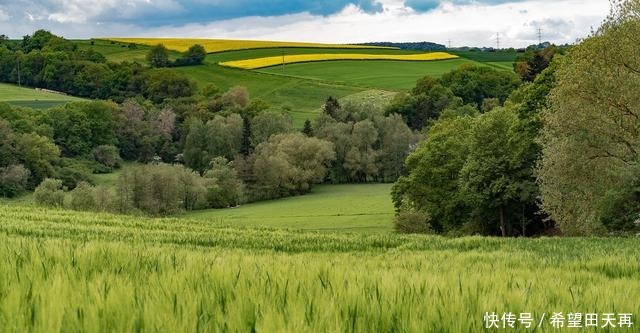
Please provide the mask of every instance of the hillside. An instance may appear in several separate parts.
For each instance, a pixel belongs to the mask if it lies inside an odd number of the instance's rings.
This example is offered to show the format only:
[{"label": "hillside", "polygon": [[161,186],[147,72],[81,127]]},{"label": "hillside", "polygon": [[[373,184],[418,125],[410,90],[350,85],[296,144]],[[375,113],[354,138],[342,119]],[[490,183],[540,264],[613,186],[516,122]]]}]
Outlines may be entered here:
[{"label": "hillside", "polygon": [[[413,62],[388,60],[346,61],[326,61],[314,63],[303,63],[253,70],[246,70],[219,66],[223,62],[290,55],[365,53],[363,54],[398,56],[418,54],[422,51],[403,50],[384,48],[347,48],[343,45],[309,45],[305,47],[291,47],[285,43],[286,47],[233,50],[208,54],[203,65],[174,68],[197,82],[201,88],[211,83],[223,90],[239,85],[247,87],[252,97],[262,99],[277,109],[284,107],[290,110],[296,126],[301,127],[305,120],[315,118],[324,102],[329,96],[340,98],[370,90],[379,90],[397,92],[409,90],[417,80],[427,75],[437,77],[464,64],[486,65],[502,70],[511,71],[516,53],[484,53],[480,56],[473,52],[458,52],[459,59],[428,62]],[[104,54],[111,61],[134,61],[146,63],[145,55],[150,47],[146,45],[130,45],[128,38],[126,43],[107,40],[77,41],[82,48],[93,49]],[[176,51],[169,54],[174,59],[180,56]],[[163,40],[153,39],[151,44],[161,42]]]},{"label": "hillside", "polygon": [[[406,331],[475,332],[483,330],[483,315],[492,311],[532,311],[536,321],[554,311],[592,312],[594,306],[638,313],[640,309],[634,300],[640,297],[638,261],[628,259],[637,255],[634,239],[503,239],[472,237],[453,239],[430,236],[369,235],[230,228],[219,223],[169,219],[154,219],[13,206],[0,211],[0,256],[5,259],[0,271],[0,331],[97,331],[107,328],[118,332],[141,331],[324,331],[355,332]],[[541,327],[552,329],[547,319]]]},{"label": "hillside", "polygon": [[0,101],[14,105],[42,109],[72,101],[79,101],[81,99],[63,94],[55,93],[29,88],[20,87],[9,84],[0,83]]}]

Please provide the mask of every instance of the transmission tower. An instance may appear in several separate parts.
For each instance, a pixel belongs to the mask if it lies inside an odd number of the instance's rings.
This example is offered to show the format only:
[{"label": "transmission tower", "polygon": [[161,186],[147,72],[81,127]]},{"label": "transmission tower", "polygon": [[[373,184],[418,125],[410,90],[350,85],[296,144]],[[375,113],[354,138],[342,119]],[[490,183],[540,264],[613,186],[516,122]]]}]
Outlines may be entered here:
[{"label": "transmission tower", "polygon": [[446,42],[448,42],[448,48],[451,49],[452,41],[450,39]]},{"label": "transmission tower", "polygon": [[538,38],[539,44],[540,46],[542,43],[542,31],[544,31],[540,28],[538,28],[537,31]]},{"label": "transmission tower", "polygon": [[500,33],[498,32],[496,36],[497,50],[500,50]]}]

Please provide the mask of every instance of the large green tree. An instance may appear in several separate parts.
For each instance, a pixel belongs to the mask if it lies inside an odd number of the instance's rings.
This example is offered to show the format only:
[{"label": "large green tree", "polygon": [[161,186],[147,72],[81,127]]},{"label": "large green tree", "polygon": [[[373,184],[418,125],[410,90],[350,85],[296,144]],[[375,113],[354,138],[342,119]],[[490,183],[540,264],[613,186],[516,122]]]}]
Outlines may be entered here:
[{"label": "large green tree", "polygon": [[[608,224],[603,208],[605,201],[616,200],[614,192],[637,180],[640,147],[640,53],[637,46],[640,33],[640,0],[630,0],[615,4],[612,13],[605,23],[592,36],[570,50],[561,63],[556,73],[556,85],[550,95],[550,107],[543,115],[544,128],[542,137],[543,157],[540,167],[539,176],[544,207],[565,234],[580,235],[596,233]],[[637,219],[639,213],[637,206],[619,205],[632,208],[624,214]],[[619,200],[627,200],[624,194]]]},{"label": "large green tree", "polygon": [[490,234],[499,229],[502,236],[517,234],[526,235],[526,226],[528,222],[524,214],[526,206],[536,199],[537,193],[533,168],[535,160],[530,160],[533,156],[529,155],[530,147],[533,143],[532,138],[527,136],[527,132],[521,130],[520,121],[516,112],[513,108],[498,108],[477,118],[472,130],[472,134],[469,143],[469,151],[465,163],[460,172],[460,181],[461,191],[474,209],[475,221],[479,231]]}]

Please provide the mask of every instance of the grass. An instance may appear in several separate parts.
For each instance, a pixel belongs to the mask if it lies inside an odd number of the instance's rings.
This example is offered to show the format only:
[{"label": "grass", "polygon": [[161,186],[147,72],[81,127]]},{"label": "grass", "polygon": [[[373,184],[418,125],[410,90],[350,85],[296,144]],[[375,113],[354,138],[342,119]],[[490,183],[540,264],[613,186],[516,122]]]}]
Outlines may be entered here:
[{"label": "grass", "polygon": [[190,212],[184,216],[190,219],[208,221],[220,221],[229,225],[245,227],[249,226],[300,229],[307,230],[330,231],[387,232],[392,231],[392,223],[394,211],[390,196],[391,184],[364,184],[362,185],[326,185],[318,186],[309,194],[302,196],[249,204],[236,208]]},{"label": "grass", "polygon": [[4,102],[9,104],[26,107],[41,109],[50,107],[66,103],[70,101],[78,101],[82,99],[71,96],[43,91],[30,88],[19,87],[11,84],[0,83],[0,102]]},{"label": "grass", "polygon": [[[306,119],[313,119],[318,115],[323,104],[329,96],[342,99],[352,99],[372,90],[386,91],[389,96],[396,92],[410,90],[418,79],[426,75],[437,77],[465,63],[477,64],[481,63],[510,71],[511,62],[515,57],[515,53],[455,52],[461,59],[423,63],[415,63],[400,61],[335,61],[316,63],[293,64],[285,66],[284,74],[281,67],[268,68],[256,71],[241,70],[219,66],[219,62],[285,55],[299,55],[323,53],[331,54],[353,52],[351,48],[318,48],[282,47],[220,52],[207,55],[205,63],[200,66],[174,68],[197,82],[201,88],[209,84],[214,84],[223,90],[239,85],[247,87],[252,98],[259,98],[267,102],[275,109],[286,108],[292,116],[295,126],[301,128]],[[136,49],[130,49],[124,44],[101,40],[94,40],[94,46],[88,41],[80,41],[81,47],[94,49],[106,55],[109,61],[143,61],[149,46],[138,45]],[[418,54],[422,52],[391,49],[358,49],[358,53],[378,55],[403,55]],[[174,52],[170,55],[174,58],[179,55]]]},{"label": "grass", "polygon": [[378,49],[380,48],[389,49],[385,47],[361,46],[357,45],[339,44],[308,43],[304,42],[268,41],[246,40],[208,39],[171,38],[105,38],[105,40],[123,43],[132,43],[150,46],[162,44],[169,49],[181,52],[185,51],[192,46],[196,44],[202,45],[208,53],[222,52],[227,51],[250,49],[286,47],[319,48],[339,48],[362,49]]},{"label": "grass", "polygon": [[[635,321],[640,313],[640,283],[640,265],[636,239],[599,238],[533,239],[505,239],[472,237],[453,239],[429,236],[369,235],[342,232],[336,233],[298,232],[281,230],[231,228],[222,224],[182,219],[153,219],[14,206],[0,210],[0,332],[98,331],[121,332],[422,332],[483,332],[485,312],[532,312],[537,320],[554,312],[609,313],[632,313]],[[616,330],[593,328],[581,332],[612,332]],[[553,331],[548,321],[538,331]],[[508,332],[532,332],[519,327]],[[635,327],[623,332],[638,332]]]},{"label": "grass", "polygon": [[295,126],[301,128],[306,119],[313,119],[318,115],[323,104],[329,96],[339,98],[366,90],[360,87],[355,87],[337,83],[319,82],[305,79],[282,76],[276,76],[237,69],[227,68],[213,64],[206,64],[201,66],[181,67],[175,69],[187,75],[198,83],[200,87],[213,83],[223,90],[238,85],[248,88],[251,98],[261,98],[275,108],[287,108],[292,116]]},{"label": "grass", "polygon": [[378,54],[352,53],[329,53],[307,54],[285,55],[265,57],[223,62],[219,63],[222,66],[245,69],[259,69],[287,64],[302,63],[349,60],[352,61],[388,60],[397,61],[418,61],[423,62],[427,61],[448,60],[457,58],[459,57],[443,52],[435,52],[416,54]]},{"label": "grass", "polygon": [[389,61],[370,60],[366,61],[339,61],[293,64],[282,67],[274,67],[257,70],[258,72],[310,80],[317,80],[361,87],[384,89],[399,91],[409,90],[415,86],[416,81],[425,76],[439,77],[443,74],[455,69],[461,65],[475,62],[465,59],[446,60],[423,62]]}]

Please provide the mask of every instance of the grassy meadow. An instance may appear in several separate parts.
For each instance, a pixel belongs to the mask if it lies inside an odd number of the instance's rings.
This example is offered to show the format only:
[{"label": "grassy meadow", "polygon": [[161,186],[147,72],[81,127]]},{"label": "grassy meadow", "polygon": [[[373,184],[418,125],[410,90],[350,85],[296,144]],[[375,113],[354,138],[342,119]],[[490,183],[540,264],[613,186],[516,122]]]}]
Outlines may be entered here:
[{"label": "grassy meadow", "polygon": [[425,76],[438,77],[464,64],[475,63],[469,60],[461,58],[457,59],[422,62],[394,61],[370,60],[366,61],[340,61],[304,63],[285,65],[283,69],[281,66],[259,69],[258,72],[304,79],[336,83],[360,87],[383,89],[394,91],[405,91],[413,88],[418,80]]},{"label": "grassy meadow", "polygon": [[11,84],[0,83],[0,101],[14,105],[39,109],[46,108],[66,103],[70,101],[77,101],[82,99],[71,96],[43,91],[30,88],[19,87]]},{"label": "grassy meadow", "polygon": [[236,208],[198,211],[189,212],[184,217],[195,220],[212,221],[219,221],[227,225],[246,227],[252,226],[278,228],[284,228],[323,231],[351,231],[369,233],[378,233],[391,232],[394,210],[390,196],[391,184],[363,184],[359,185],[324,185],[315,187],[311,193],[301,196],[246,204]]},{"label": "grassy meadow", "polygon": [[[636,239],[504,239],[473,237],[450,239],[432,236],[406,236],[394,234],[369,235],[345,232],[325,233],[231,227],[223,223],[180,219],[157,219],[43,209],[14,205],[0,210],[0,321],[0,332],[78,332],[82,331],[195,332],[484,332],[484,312],[532,312],[538,320],[544,312],[612,312],[639,314],[640,262]],[[552,332],[550,324],[534,331]],[[614,332],[598,328],[583,332]],[[520,327],[509,331],[534,332]]]},{"label": "grassy meadow", "polygon": [[[327,97],[344,98],[371,90],[376,90],[391,93],[406,91],[415,86],[416,81],[426,75],[437,77],[464,64],[482,64],[504,70],[512,70],[512,64],[516,57],[516,53],[460,52],[450,52],[460,58],[456,59],[425,62],[417,62],[382,60],[352,61],[330,61],[290,64],[283,67],[277,66],[255,70],[246,70],[219,66],[221,62],[236,61],[259,58],[319,54],[335,54],[354,53],[392,57],[417,55],[425,52],[382,48],[359,48],[355,50],[344,45],[315,45],[303,47],[291,47],[291,45],[279,45],[283,47],[252,48],[247,47],[208,54],[203,65],[173,68],[197,82],[200,88],[212,83],[224,91],[236,85],[247,87],[252,98],[259,98],[267,102],[275,109],[285,108],[292,115],[295,125],[301,128],[305,120],[315,118]],[[132,48],[126,43],[98,39],[92,41],[78,41],[81,48],[92,48],[106,56],[108,60],[117,62],[126,61],[134,61],[146,63],[145,56],[149,49],[148,45],[139,44]],[[170,57],[174,59],[180,56],[178,52],[171,52]]]}]

